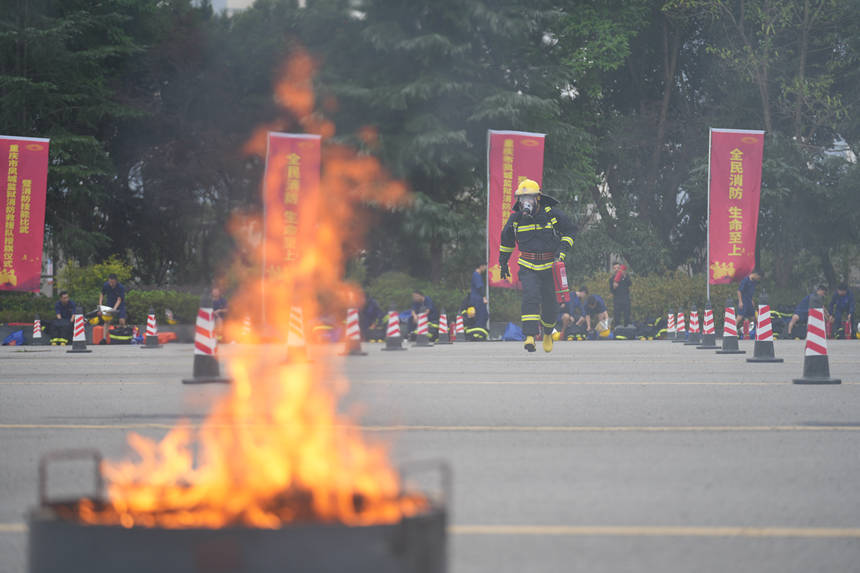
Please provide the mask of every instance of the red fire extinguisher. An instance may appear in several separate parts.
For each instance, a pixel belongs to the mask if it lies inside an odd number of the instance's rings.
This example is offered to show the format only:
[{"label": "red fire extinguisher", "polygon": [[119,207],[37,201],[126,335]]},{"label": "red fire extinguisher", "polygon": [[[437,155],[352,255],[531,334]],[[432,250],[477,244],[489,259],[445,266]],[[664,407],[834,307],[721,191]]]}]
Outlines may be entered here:
[{"label": "red fire extinguisher", "polygon": [[570,302],[570,292],[568,284],[567,273],[565,265],[563,261],[556,261],[552,267],[555,288],[556,298],[559,303]]}]

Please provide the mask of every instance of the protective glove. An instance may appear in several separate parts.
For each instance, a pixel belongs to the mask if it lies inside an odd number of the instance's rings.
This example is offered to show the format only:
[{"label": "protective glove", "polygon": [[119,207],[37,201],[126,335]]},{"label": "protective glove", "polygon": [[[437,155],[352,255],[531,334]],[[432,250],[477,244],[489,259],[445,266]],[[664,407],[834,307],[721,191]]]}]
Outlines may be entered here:
[{"label": "protective glove", "polygon": [[510,273],[507,261],[503,262],[500,262],[500,276],[501,280],[505,280],[511,276]]},{"label": "protective glove", "polygon": [[561,250],[557,253],[556,260],[559,261],[564,262],[567,255],[566,251],[562,250]]}]

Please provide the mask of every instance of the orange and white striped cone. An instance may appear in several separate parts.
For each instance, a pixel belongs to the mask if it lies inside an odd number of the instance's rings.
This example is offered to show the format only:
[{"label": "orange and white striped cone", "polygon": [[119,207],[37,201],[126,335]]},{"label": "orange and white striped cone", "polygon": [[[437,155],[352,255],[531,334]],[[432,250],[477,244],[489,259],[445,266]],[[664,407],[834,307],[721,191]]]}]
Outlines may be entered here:
[{"label": "orange and white striped cone", "polygon": [[82,308],[78,305],[73,316],[73,336],[72,349],[66,351],[68,353],[89,353],[93,351],[87,349],[85,325]]},{"label": "orange and white striped cone", "polygon": [[347,313],[345,345],[345,351],[340,355],[353,356],[365,356],[368,354],[363,352],[361,346],[361,334],[359,320],[359,311],[355,308],[350,308]]},{"label": "orange and white striped cone", "polygon": [[466,334],[464,324],[464,320],[462,314],[458,313],[455,324],[455,335],[454,339],[459,342],[465,341],[465,336]]},{"label": "orange and white striped cone", "polygon": [[308,362],[308,355],[305,334],[305,327],[303,317],[303,311],[301,307],[291,306],[287,337],[287,360],[291,362]]},{"label": "orange and white striped cone", "polygon": [[731,301],[729,300],[725,309],[724,328],[722,343],[722,348],[715,353],[720,354],[744,354],[746,351],[739,349],[738,342],[738,335],[735,309],[731,305]]},{"label": "orange and white striped cone", "polygon": [[433,346],[429,338],[429,310],[424,310],[418,314],[418,320],[416,330],[416,337],[414,347],[429,347]]},{"label": "orange and white striped cone", "polygon": [[767,302],[767,297],[763,294],[760,298],[758,309],[758,316],[756,326],[756,338],[754,346],[754,356],[751,358],[746,358],[747,362],[764,362],[779,363],[783,362],[783,358],[776,358],[774,352],[773,334],[770,313],[770,308]]},{"label": "orange and white striped cone", "polygon": [[43,338],[42,332],[42,328],[40,318],[38,314],[34,317],[32,338],[31,345],[41,345],[47,342],[45,338]]},{"label": "orange and white striped cone", "polygon": [[449,329],[447,318],[447,314],[443,308],[443,310],[439,319],[438,334],[436,344],[452,344]]},{"label": "orange and white striped cone", "polygon": [[388,318],[388,322],[386,334],[385,346],[381,350],[385,351],[408,350],[401,345],[403,340],[401,335],[399,313],[395,310],[389,310]]},{"label": "orange and white striped cone", "polygon": [[695,347],[698,349],[717,349],[721,347],[716,345],[716,339],[713,312],[710,302],[705,305],[703,324],[702,345]]},{"label": "orange and white striped cone", "polygon": [[686,345],[696,346],[701,344],[702,340],[701,338],[699,318],[698,312],[696,306],[692,305],[689,318],[689,332],[687,340],[685,344]]},{"label": "orange and white striped cone", "polygon": [[673,342],[676,343],[685,343],[687,335],[686,328],[685,319],[685,315],[683,311],[679,310],[677,314],[676,325],[676,336]]},{"label": "orange and white striped cone", "polygon": [[841,380],[830,377],[829,362],[827,352],[824,314],[821,298],[816,295],[810,302],[802,378],[793,379],[793,384],[841,384]]},{"label": "orange and white striped cone", "polygon": [[203,303],[199,309],[196,323],[193,374],[193,378],[181,380],[183,384],[226,383],[231,383],[230,379],[221,376],[219,364],[216,357],[217,341],[215,331],[215,321],[214,312],[209,301]]},{"label": "orange and white striped cone", "polygon": [[157,332],[157,326],[155,313],[153,308],[150,308],[147,317],[147,322],[144,340],[144,345],[140,348],[149,349],[153,349],[162,347],[159,343]]},{"label": "orange and white striped cone", "polygon": [[252,323],[250,315],[245,315],[240,332],[241,342],[244,343],[249,343],[251,338],[252,330]]},{"label": "orange and white striped cone", "polygon": [[667,319],[666,340],[675,340],[676,336],[675,313],[669,311]]}]

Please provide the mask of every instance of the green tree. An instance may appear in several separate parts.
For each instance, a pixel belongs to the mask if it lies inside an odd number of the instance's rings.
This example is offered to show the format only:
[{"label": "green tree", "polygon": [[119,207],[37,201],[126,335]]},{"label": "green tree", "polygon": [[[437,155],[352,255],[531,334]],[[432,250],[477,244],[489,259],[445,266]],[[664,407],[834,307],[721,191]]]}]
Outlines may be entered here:
[{"label": "green tree", "polygon": [[140,112],[118,98],[116,86],[126,63],[141,53],[146,35],[143,24],[159,3],[155,0],[106,0],[95,3],[84,0],[53,2],[46,0],[3,0],[0,4],[0,131],[6,134],[52,138],[46,221],[48,244],[54,251],[85,260],[110,245],[105,207],[110,200],[108,188],[116,173],[109,152],[119,122]]}]

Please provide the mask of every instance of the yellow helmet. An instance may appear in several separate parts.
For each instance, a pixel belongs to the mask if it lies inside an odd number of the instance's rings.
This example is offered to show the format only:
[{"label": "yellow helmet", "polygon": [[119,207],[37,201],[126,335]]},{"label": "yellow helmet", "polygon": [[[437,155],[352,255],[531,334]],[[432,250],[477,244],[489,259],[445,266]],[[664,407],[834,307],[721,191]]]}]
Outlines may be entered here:
[{"label": "yellow helmet", "polygon": [[476,310],[474,306],[471,306],[467,308],[467,314],[469,318],[474,318],[476,314]]},{"label": "yellow helmet", "polygon": [[536,181],[526,178],[521,181],[518,186],[515,192],[515,196],[527,195],[536,194],[540,194],[540,186]]}]

